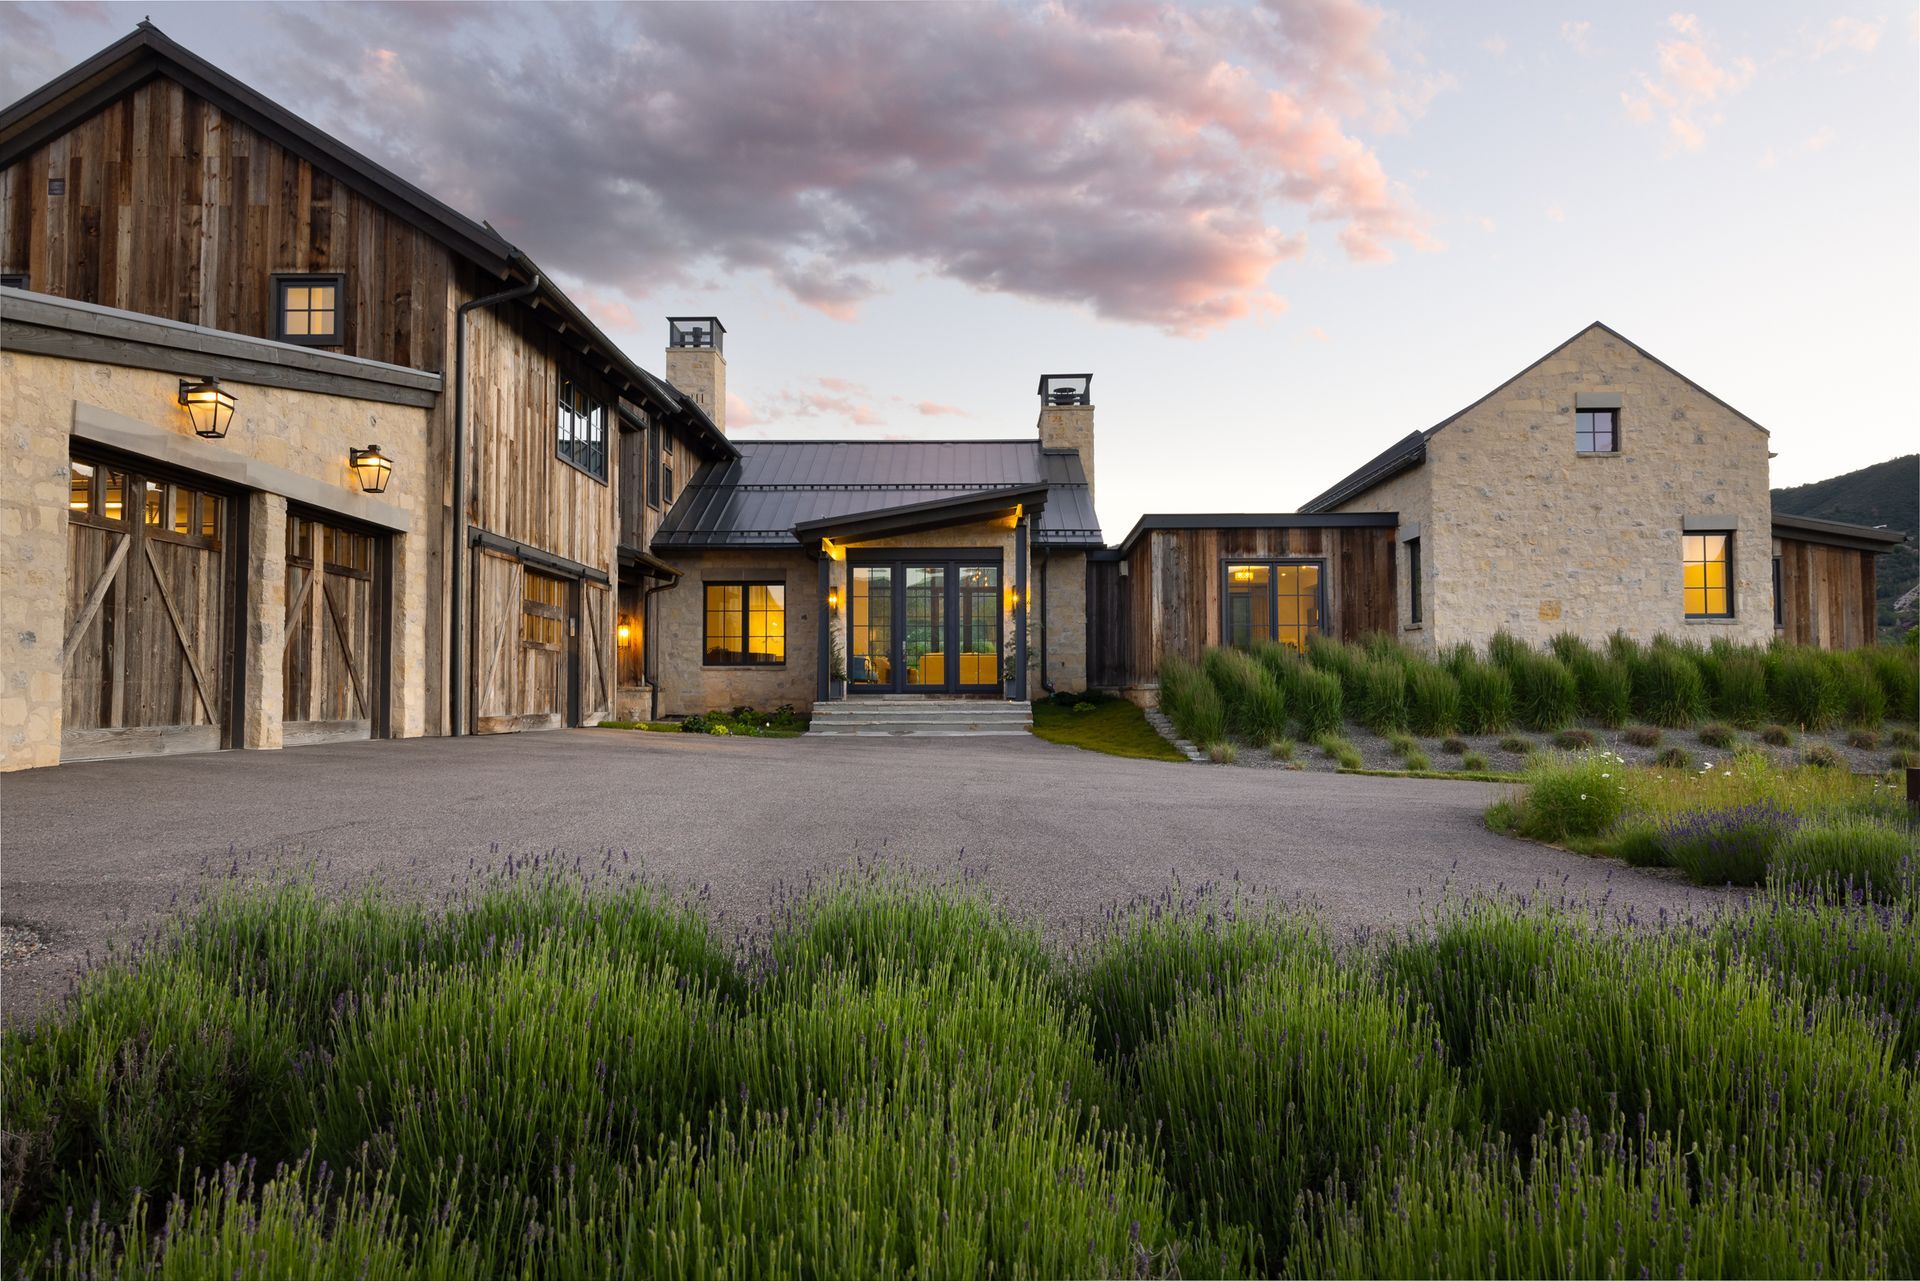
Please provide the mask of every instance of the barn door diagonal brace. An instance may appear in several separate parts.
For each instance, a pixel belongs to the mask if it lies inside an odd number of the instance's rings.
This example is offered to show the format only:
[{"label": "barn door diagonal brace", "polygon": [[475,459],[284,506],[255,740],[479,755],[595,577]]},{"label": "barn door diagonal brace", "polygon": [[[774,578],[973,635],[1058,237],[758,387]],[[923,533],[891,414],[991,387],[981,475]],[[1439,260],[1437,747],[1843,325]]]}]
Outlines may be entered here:
[{"label": "barn door diagonal brace", "polygon": [[71,659],[88,627],[103,603],[131,547],[131,533],[120,536],[99,579],[90,590],[64,642],[62,652],[62,670]]},{"label": "barn door diagonal brace", "polygon": [[180,615],[175,605],[162,568],[150,542],[143,542],[142,546],[151,567],[157,590],[187,662],[201,703],[211,723],[217,726],[220,722],[219,714],[213,706],[209,684],[198,655],[189,640]]}]

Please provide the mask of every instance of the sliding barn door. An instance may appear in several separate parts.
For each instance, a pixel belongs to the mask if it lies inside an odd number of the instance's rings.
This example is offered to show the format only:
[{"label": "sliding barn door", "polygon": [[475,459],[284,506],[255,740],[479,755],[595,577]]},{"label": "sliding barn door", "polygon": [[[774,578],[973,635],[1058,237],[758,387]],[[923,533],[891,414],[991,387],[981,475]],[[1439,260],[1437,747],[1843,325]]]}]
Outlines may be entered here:
[{"label": "sliding barn door", "polygon": [[578,666],[580,683],[579,724],[594,725],[611,717],[613,708],[613,622],[611,614],[611,588],[585,580],[579,585],[581,606],[577,640],[579,656]]},{"label": "sliding barn door", "polygon": [[233,568],[226,543],[229,499],[193,485],[139,473],[127,467],[76,457],[70,464],[69,524],[70,566],[63,659],[64,715],[62,757],[67,760],[219,749],[225,745],[229,676],[233,663],[229,622]]},{"label": "sliding barn door", "polygon": [[385,676],[375,621],[383,615],[378,596],[382,586],[379,571],[381,540],[378,536],[290,513],[287,522],[286,585],[287,608],[283,670],[283,738],[286,745],[370,738],[374,731],[378,694]]},{"label": "sliding barn door", "polygon": [[484,550],[477,555],[474,579],[474,731],[480,734],[563,727],[567,721],[571,581],[529,569],[516,559]]}]

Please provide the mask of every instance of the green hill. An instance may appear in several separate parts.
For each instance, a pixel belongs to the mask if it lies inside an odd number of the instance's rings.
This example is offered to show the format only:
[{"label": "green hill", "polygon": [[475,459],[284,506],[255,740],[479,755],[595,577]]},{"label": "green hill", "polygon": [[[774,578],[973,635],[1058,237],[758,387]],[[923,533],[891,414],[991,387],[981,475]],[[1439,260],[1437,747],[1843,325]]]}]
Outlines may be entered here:
[{"label": "green hill", "polygon": [[[1879,623],[1883,636],[1896,627],[1892,603],[1920,581],[1920,471],[1920,455],[1911,454],[1821,481],[1772,491],[1773,509],[1780,513],[1898,530],[1907,533],[1910,542],[1878,560],[1877,583]],[[1912,626],[1911,612],[1900,623]]]}]

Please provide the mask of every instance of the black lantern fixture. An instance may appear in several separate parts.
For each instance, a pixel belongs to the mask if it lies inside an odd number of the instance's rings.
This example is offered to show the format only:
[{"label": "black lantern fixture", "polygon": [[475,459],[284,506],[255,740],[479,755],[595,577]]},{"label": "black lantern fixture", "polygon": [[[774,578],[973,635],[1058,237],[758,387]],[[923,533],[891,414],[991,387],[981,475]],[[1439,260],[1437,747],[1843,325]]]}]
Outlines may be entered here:
[{"label": "black lantern fixture", "polygon": [[371,445],[364,449],[350,448],[350,465],[354,471],[363,491],[370,494],[379,494],[385,492],[392,470],[392,462],[382,453],[380,445]]},{"label": "black lantern fixture", "polygon": [[221,388],[217,379],[208,378],[197,381],[182,380],[179,385],[178,403],[186,409],[195,431],[200,437],[217,440],[224,438],[230,425],[236,402],[232,394]]}]

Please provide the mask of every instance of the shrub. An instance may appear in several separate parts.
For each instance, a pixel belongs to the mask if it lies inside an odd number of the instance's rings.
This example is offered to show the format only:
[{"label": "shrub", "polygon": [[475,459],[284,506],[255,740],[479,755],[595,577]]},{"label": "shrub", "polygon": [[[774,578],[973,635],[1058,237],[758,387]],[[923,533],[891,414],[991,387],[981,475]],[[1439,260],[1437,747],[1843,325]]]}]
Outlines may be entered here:
[{"label": "shrub", "polygon": [[1546,841],[1597,837],[1613,826],[1623,810],[1624,770],[1620,759],[1599,753],[1579,756],[1554,756],[1535,760],[1527,769],[1518,814],[1518,827],[1523,835]]},{"label": "shrub", "polygon": [[1518,650],[1506,667],[1513,681],[1515,717],[1523,727],[1549,733],[1568,725],[1578,713],[1578,691],[1572,674],[1557,659],[1528,650]]},{"label": "shrub", "polygon": [[1435,736],[1452,733],[1460,727],[1462,712],[1461,694],[1458,680],[1446,669],[1427,663],[1421,663],[1411,669],[1408,684],[1408,722],[1411,729],[1424,736]]},{"label": "shrub", "polygon": [[1469,744],[1463,739],[1456,736],[1449,735],[1441,742],[1441,750],[1446,753],[1454,755],[1463,755],[1469,748]]},{"label": "shrub", "polygon": [[1626,664],[1616,659],[1605,658],[1590,651],[1584,651],[1564,660],[1575,681],[1580,713],[1605,727],[1615,728],[1625,723],[1631,712],[1631,674]]},{"label": "shrub", "polygon": [[1729,726],[1718,723],[1710,723],[1698,729],[1696,737],[1703,745],[1723,750],[1734,748],[1738,737]]},{"label": "shrub", "polygon": [[1713,706],[1717,714],[1736,727],[1751,729],[1762,723],[1769,714],[1766,662],[1758,655],[1750,653],[1728,653],[1720,657],[1717,683],[1713,695]]},{"label": "shrub", "polygon": [[1163,662],[1159,695],[1160,706],[1181,736],[1191,742],[1204,743],[1216,741],[1224,737],[1227,731],[1226,708],[1213,684],[1198,667],[1177,657],[1170,657]]},{"label": "shrub", "polygon": [[1660,867],[1672,865],[1659,825],[1645,818],[1632,818],[1621,822],[1607,838],[1607,851],[1633,866],[1646,867]]},{"label": "shrub", "polygon": [[1869,751],[1876,749],[1879,745],[1879,735],[1872,730],[1857,728],[1847,732],[1846,741],[1849,746],[1858,750]]},{"label": "shrub", "polygon": [[1365,1183],[1418,1133],[1450,1129],[1465,1109],[1444,1056],[1434,1052],[1435,1031],[1429,1022],[1358,972],[1303,958],[1263,971],[1220,1000],[1188,1004],[1137,1057],[1139,1133],[1160,1135],[1168,1168],[1189,1216],[1251,1224],[1275,1266],[1289,1242],[1298,1195],[1337,1178],[1351,1188]]},{"label": "shrub", "polygon": [[1286,698],[1300,736],[1312,740],[1339,730],[1344,723],[1342,686],[1337,675],[1301,664],[1291,673]]},{"label": "shrub", "polygon": [[1509,735],[1501,739],[1498,745],[1500,750],[1511,754],[1526,755],[1533,753],[1536,749],[1536,745],[1533,741],[1517,735]]},{"label": "shrub", "polygon": [[1362,695],[1358,708],[1362,722],[1378,734],[1406,729],[1408,708],[1406,668],[1392,659],[1376,658],[1364,663],[1361,680]]},{"label": "shrub", "polygon": [[1554,745],[1563,750],[1574,751],[1591,749],[1597,745],[1596,736],[1590,731],[1583,728],[1573,728],[1560,731],[1554,737]]},{"label": "shrub", "polygon": [[1470,751],[1463,754],[1461,760],[1461,770],[1469,772],[1486,772],[1489,768],[1487,758],[1479,752]]},{"label": "shrub", "polygon": [[1622,733],[1622,738],[1631,745],[1642,748],[1654,748],[1660,745],[1663,735],[1659,728],[1647,725],[1638,724],[1628,726]]},{"label": "shrub", "polygon": [[1769,869],[1769,880],[1778,884],[1812,889],[1827,895],[1844,895],[1850,891],[1875,899],[1894,899],[1913,878],[1913,837],[1904,829],[1862,817],[1831,819],[1799,828],[1778,846]]},{"label": "shrub", "polygon": [[1823,743],[1816,743],[1805,748],[1801,755],[1802,764],[1825,769],[1845,769],[1845,762],[1833,748]]},{"label": "shrub", "polygon": [[1761,740],[1768,745],[1782,748],[1791,746],[1794,741],[1794,736],[1788,728],[1782,725],[1768,725],[1760,734]]},{"label": "shrub", "polygon": [[1781,720],[1805,730],[1817,730],[1829,727],[1837,720],[1840,712],[1840,700],[1826,665],[1816,652],[1796,649],[1779,653],[1772,667],[1769,692],[1775,713]]},{"label": "shrub", "polygon": [[1455,672],[1460,688],[1462,729],[1473,734],[1497,733],[1507,728],[1513,720],[1513,688],[1511,678],[1503,668],[1468,659]]},{"label": "shrub", "polygon": [[1729,809],[1680,814],[1667,820],[1660,827],[1660,840],[1668,858],[1698,885],[1757,885],[1765,880],[1769,861],[1776,847],[1799,827],[1797,818],[1775,805],[1761,803]]},{"label": "shrub", "polygon": [[1885,693],[1873,670],[1853,654],[1831,654],[1827,656],[1830,680],[1839,717],[1846,724],[1866,728],[1877,728],[1884,720],[1887,708]]},{"label": "shrub", "polygon": [[1706,712],[1706,694],[1699,669],[1685,654],[1671,647],[1654,645],[1629,662],[1633,709],[1638,718],[1653,724],[1669,727],[1687,727],[1702,719]]},{"label": "shrub", "polygon": [[1676,745],[1666,747],[1656,754],[1653,764],[1661,768],[1691,771],[1694,767],[1693,756],[1683,748]]}]

